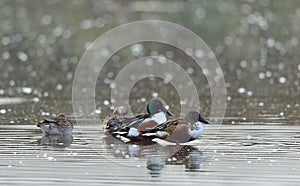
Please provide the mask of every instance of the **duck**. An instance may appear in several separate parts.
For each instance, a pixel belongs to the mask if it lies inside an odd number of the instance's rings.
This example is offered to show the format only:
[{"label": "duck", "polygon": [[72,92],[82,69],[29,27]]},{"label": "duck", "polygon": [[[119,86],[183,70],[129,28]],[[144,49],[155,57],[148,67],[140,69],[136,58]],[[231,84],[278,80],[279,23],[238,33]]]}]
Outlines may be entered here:
[{"label": "duck", "polygon": [[151,132],[147,132],[141,135],[146,136],[156,136],[157,138],[165,140],[169,142],[174,142],[178,145],[180,145],[180,143],[185,143],[191,141],[192,141],[201,137],[204,132],[204,128],[203,124],[211,124],[210,122],[202,117],[199,112],[195,111],[191,111],[186,114],[185,118],[181,119],[179,118],[175,119],[171,119],[164,123],[154,128]]},{"label": "duck", "polygon": [[73,128],[73,124],[72,123],[63,113],[59,114],[56,117],[52,118],[45,118],[37,123],[36,126],[40,128],[45,135],[72,135]]},{"label": "duck", "polygon": [[[144,133],[148,131],[151,131],[156,127],[166,122],[167,120],[167,116],[165,115],[172,116],[174,115],[167,109],[165,107],[161,101],[157,99],[153,99],[147,103],[147,113],[138,115],[131,118],[125,117],[120,117],[120,115],[115,116],[119,119],[115,120],[111,120],[110,125],[108,129],[109,129],[112,135],[117,136],[121,136],[129,139],[130,140],[143,140],[144,138],[140,138],[142,133]],[[115,130],[111,130],[112,127]]]},{"label": "duck", "polygon": [[121,107],[116,107],[111,115],[106,116],[102,123],[103,124],[103,128],[107,131],[111,132],[119,130],[119,126],[120,127],[122,123],[121,121],[128,113],[128,108],[124,106],[119,106]]}]

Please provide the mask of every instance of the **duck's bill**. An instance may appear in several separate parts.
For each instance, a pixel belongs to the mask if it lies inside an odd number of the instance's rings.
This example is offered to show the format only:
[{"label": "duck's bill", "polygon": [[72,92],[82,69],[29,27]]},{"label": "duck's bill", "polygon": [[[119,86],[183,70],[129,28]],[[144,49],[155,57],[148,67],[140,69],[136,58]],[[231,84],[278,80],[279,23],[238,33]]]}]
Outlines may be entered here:
[{"label": "duck's bill", "polygon": [[212,124],[210,122],[203,118],[204,117],[199,116],[199,121],[206,124]]},{"label": "duck's bill", "polygon": [[170,112],[170,111],[165,108],[163,110],[166,114],[170,116],[174,116],[174,114]]}]

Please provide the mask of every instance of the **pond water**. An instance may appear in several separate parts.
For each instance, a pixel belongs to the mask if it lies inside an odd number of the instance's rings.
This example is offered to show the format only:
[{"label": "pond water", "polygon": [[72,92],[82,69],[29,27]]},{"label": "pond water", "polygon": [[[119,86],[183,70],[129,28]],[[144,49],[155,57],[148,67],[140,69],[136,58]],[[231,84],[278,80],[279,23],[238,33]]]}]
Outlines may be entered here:
[{"label": "pond water", "polygon": [[[272,114],[273,110],[265,108],[257,109],[254,116],[250,108],[247,117],[225,117],[222,125],[207,125],[203,137],[188,144],[179,146],[161,143],[157,145],[146,146],[130,144],[125,144],[111,136],[104,134],[101,124],[83,117],[79,119],[75,125],[73,136],[64,138],[43,136],[40,130],[35,126],[35,122],[40,118],[34,113],[45,114],[37,111],[46,104],[50,113],[55,112],[56,107],[71,104],[70,102],[63,101],[56,105],[49,101],[34,101],[26,99],[14,99],[16,104],[8,104],[2,101],[0,132],[0,161],[1,169],[0,184],[5,185],[17,184],[24,185],[48,185],[52,184],[65,185],[75,184],[96,185],[118,184],[122,183],[128,185],[154,184],[161,185],[180,185],[184,184],[197,185],[204,183],[211,185],[239,184],[287,185],[299,183],[300,163],[300,135],[299,116],[291,114],[287,116],[280,114]],[[74,121],[72,111],[65,107],[65,112],[70,119]],[[17,109],[20,113],[24,109],[23,115],[14,113]],[[299,105],[290,105],[295,109],[299,109]],[[231,108],[232,113],[241,107]],[[29,113],[25,111],[29,107]]]}]

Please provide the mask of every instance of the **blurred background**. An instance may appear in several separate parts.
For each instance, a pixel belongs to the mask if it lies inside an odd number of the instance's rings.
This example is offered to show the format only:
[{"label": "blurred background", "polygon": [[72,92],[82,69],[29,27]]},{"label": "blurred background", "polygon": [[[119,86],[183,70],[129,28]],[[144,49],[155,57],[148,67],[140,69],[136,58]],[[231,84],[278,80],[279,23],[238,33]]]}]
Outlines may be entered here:
[{"label": "blurred background", "polygon": [[[300,87],[299,83],[300,71],[299,52],[300,9],[297,1],[288,0],[283,2],[279,1],[260,0],[236,1],[128,1],[59,1],[55,0],[43,1],[5,1],[1,0],[1,21],[0,34],[1,39],[0,78],[0,97],[26,97],[38,100],[71,100],[71,95],[73,75],[81,57],[89,45],[102,34],[122,24],[140,20],[151,19],[170,21],[188,28],[204,40],[215,54],[224,74],[228,93],[228,110],[231,104],[249,104],[247,99],[266,99],[272,97],[287,100],[292,104],[298,102]],[[210,92],[201,69],[197,69],[192,65],[188,66],[190,59],[174,52],[170,46],[154,43],[143,43],[144,52],[136,54],[136,48],[128,46],[117,53],[110,59],[120,63],[117,67],[146,55],[162,55],[172,60],[177,59],[183,68],[189,72],[196,82],[199,78],[199,85],[204,88],[199,90],[203,97],[209,96]],[[105,106],[103,102],[109,98],[109,85],[117,73],[112,69],[103,69],[97,83],[97,100],[100,107]],[[165,87],[169,85],[158,86],[163,80],[154,79],[150,80],[144,80],[136,85],[140,90],[145,88],[144,84],[150,85],[154,83],[152,89],[159,87]],[[148,95],[142,93],[148,100],[156,90],[148,89]],[[246,99],[239,99],[240,103],[231,103],[240,97]],[[179,97],[173,92],[175,101]],[[267,106],[263,101],[261,105]],[[205,107],[209,108],[209,104]]]},{"label": "blurred background", "polygon": [[[70,101],[74,73],[81,57],[89,45],[102,34],[122,24],[140,20],[154,19],[168,21],[181,25],[191,30],[204,40],[215,54],[224,74],[228,93],[228,110],[226,114],[235,115],[242,110],[235,112],[231,106],[248,105],[248,108],[263,106],[272,110],[272,103],[265,100],[269,98],[277,98],[270,101],[274,103],[283,99],[286,104],[282,105],[283,109],[299,110],[300,72],[299,49],[300,23],[300,2],[291,0],[283,1],[255,0],[227,1],[218,0],[214,1],[170,1],[88,1],[78,0],[66,1],[50,0],[46,1],[24,0],[11,1],[0,0],[0,7],[0,41],[1,46],[0,53],[0,97],[19,97],[34,98],[35,101],[51,100],[58,111],[59,100]],[[144,52],[136,54],[136,47],[128,46],[114,55],[111,60],[119,62],[118,67],[146,55],[162,55],[172,60],[177,59],[183,68],[189,72],[194,79],[195,83],[204,88],[199,90],[207,104],[203,106],[203,112],[209,113],[209,88],[201,69],[196,69],[185,55],[177,52],[173,52],[171,47],[156,43],[143,43]],[[105,110],[107,105],[103,102],[110,98],[109,85],[117,73],[112,69],[103,69],[98,79],[96,94],[97,104]],[[158,96],[164,97],[173,91],[174,100],[178,100],[178,96],[171,86],[163,84],[161,79],[146,79],[136,84],[138,90],[144,89],[145,85],[153,87],[142,94],[147,101],[156,92],[155,87],[169,87]],[[33,108],[23,112],[42,110]],[[137,95],[133,89],[132,95]],[[176,107],[178,103],[170,106]]]}]

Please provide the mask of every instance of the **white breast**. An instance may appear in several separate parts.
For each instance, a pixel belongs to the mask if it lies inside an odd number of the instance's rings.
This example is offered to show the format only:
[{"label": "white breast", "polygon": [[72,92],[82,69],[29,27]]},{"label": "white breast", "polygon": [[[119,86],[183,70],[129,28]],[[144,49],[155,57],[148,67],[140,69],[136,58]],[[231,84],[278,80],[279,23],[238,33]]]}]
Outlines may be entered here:
[{"label": "white breast", "polygon": [[167,120],[167,119],[164,112],[160,112],[158,113],[157,113],[153,115],[149,118],[146,119],[142,122],[148,122],[146,121],[154,120],[157,124],[161,124],[166,122]]},{"label": "white breast", "polygon": [[200,137],[204,132],[204,128],[201,122],[197,122],[196,124],[195,122],[195,126],[194,130],[190,130],[189,132],[192,137],[193,138],[195,139]]}]

